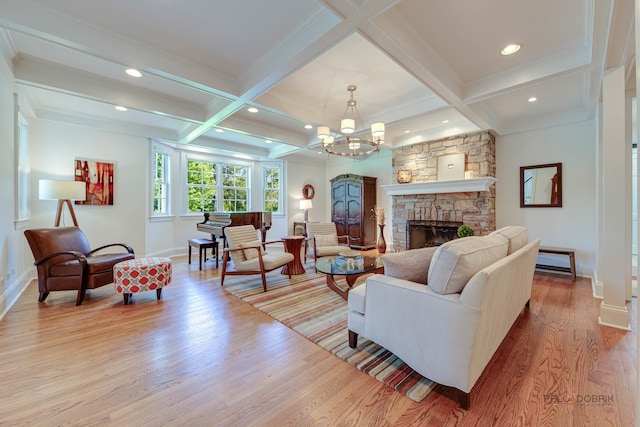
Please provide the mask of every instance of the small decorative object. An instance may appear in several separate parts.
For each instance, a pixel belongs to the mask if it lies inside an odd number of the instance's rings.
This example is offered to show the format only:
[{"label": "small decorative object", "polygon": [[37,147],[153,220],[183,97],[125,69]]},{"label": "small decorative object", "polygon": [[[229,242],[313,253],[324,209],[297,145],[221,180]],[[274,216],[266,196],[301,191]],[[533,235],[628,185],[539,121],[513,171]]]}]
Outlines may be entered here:
[{"label": "small decorative object", "polygon": [[410,183],[412,175],[410,170],[399,170],[397,175],[397,179],[398,183]]},{"label": "small decorative object", "polygon": [[457,236],[461,238],[474,235],[474,231],[472,227],[468,225],[464,224],[460,226],[459,226],[457,230]]},{"label": "small decorative object", "polygon": [[377,243],[377,247],[378,253],[382,254],[386,252],[386,240],[385,242],[383,231],[384,233],[384,228],[385,224],[379,224],[379,237]]},{"label": "small decorative object", "polygon": [[377,243],[377,248],[378,252],[382,254],[386,252],[386,244],[383,233],[385,224],[385,213],[383,207],[373,206],[375,207],[370,211],[373,212],[373,216],[377,223],[379,228],[379,235]]}]

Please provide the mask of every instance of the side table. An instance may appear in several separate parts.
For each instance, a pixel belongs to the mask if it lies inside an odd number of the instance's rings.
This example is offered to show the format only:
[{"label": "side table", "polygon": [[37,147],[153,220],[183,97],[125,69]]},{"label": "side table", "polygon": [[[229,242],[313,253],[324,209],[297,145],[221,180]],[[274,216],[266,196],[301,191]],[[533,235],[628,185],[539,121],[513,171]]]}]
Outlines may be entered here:
[{"label": "side table", "polygon": [[300,253],[301,255],[302,244],[305,240],[305,236],[286,236],[282,238],[286,252],[290,253],[294,255],[294,260],[284,266],[281,271],[281,275],[282,274],[290,275],[288,274],[296,275],[303,274],[306,272],[302,263]]}]

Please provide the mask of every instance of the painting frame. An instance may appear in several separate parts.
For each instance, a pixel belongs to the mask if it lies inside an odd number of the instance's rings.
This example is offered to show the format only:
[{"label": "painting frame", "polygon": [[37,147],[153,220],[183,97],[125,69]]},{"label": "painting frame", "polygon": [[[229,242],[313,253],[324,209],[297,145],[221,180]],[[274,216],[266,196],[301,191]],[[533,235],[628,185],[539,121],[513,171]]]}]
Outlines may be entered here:
[{"label": "painting frame", "polygon": [[439,156],[437,159],[437,181],[458,180],[462,180],[465,176],[465,153],[461,152],[462,153],[455,153]]},{"label": "painting frame", "polygon": [[74,180],[85,182],[86,186],[86,199],[83,201],[76,200],[75,205],[100,205],[105,206],[114,204],[114,163],[89,159],[76,158],[74,161]]}]

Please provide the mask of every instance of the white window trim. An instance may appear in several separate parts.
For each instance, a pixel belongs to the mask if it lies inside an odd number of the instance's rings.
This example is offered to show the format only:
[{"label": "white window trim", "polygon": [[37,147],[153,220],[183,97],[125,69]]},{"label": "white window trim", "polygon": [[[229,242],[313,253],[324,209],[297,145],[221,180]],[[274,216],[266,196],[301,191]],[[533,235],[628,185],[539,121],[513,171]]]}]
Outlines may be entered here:
[{"label": "white window trim", "polygon": [[265,196],[266,188],[265,182],[267,169],[279,169],[279,177],[278,200],[278,211],[271,212],[274,215],[283,215],[284,213],[283,199],[284,187],[284,168],[282,162],[270,162],[268,163],[261,163],[261,172],[260,176],[262,187],[261,201],[262,205],[262,210],[264,210],[266,202]]},{"label": "white window trim", "polygon": [[30,167],[28,151],[29,151],[29,123],[20,111],[18,95],[14,93],[14,203],[15,208],[14,217],[14,229],[21,229],[27,228],[31,218],[30,187]]},{"label": "white window trim", "polygon": [[[157,144],[151,144],[151,167],[153,174],[152,178],[150,181],[150,218],[164,218],[173,217],[172,210],[172,189],[173,185],[171,175],[171,157],[172,153]],[[158,213],[154,211],[155,167],[156,169],[155,156],[158,153],[166,156],[167,163],[165,166],[166,170],[165,171],[167,190],[166,212]]]}]

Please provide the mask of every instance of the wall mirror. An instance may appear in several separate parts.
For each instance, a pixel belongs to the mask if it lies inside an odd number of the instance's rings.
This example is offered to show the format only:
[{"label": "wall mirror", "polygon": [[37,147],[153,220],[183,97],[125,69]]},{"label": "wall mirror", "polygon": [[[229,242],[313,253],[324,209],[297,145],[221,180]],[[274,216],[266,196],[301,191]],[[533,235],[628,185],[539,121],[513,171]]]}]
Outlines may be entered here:
[{"label": "wall mirror", "polygon": [[308,184],[303,187],[303,188],[302,192],[303,198],[309,200],[313,199],[315,194],[315,190],[313,186],[309,184]]},{"label": "wall mirror", "polygon": [[520,207],[562,207],[562,163],[554,163],[552,164],[547,164],[527,166],[520,167]]}]

